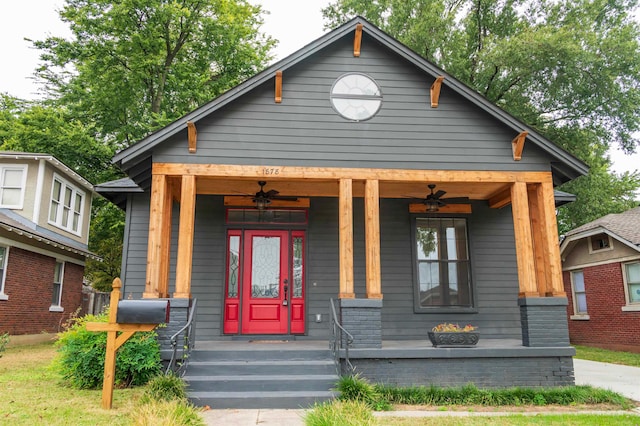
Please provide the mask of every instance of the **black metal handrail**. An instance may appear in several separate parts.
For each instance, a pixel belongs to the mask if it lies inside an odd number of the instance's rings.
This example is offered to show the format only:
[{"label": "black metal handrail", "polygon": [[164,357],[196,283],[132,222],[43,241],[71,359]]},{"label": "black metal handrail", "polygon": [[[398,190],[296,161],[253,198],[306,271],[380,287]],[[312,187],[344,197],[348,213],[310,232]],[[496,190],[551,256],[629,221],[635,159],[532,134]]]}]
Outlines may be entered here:
[{"label": "black metal handrail", "polygon": [[[170,371],[181,377],[185,374],[189,356],[195,344],[195,330],[193,320],[195,316],[197,305],[197,298],[192,300],[187,322],[183,327],[171,336],[170,343],[172,347],[172,355],[167,367],[165,374],[169,374]],[[178,362],[177,357],[178,337],[183,333],[183,343],[181,359]]]},{"label": "black metal handrail", "polygon": [[[333,299],[330,299],[330,316],[331,338],[329,344],[334,360],[338,374],[338,375],[342,375],[340,364],[340,349],[344,346],[345,352],[345,364],[348,370],[348,374],[353,374],[354,368],[349,359],[349,348],[354,339],[353,337],[340,323],[337,316]],[[343,336],[346,338],[343,345]]]}]

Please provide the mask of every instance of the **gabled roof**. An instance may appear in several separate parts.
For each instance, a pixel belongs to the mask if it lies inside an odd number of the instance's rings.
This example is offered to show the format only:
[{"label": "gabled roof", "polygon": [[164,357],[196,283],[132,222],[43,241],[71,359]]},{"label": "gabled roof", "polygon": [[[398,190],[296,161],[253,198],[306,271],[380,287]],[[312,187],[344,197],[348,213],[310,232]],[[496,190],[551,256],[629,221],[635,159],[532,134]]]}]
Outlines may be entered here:
[{"label": "gabled roof", "polygon": [[583,225],[567,233],[561,245],[561,251],[565,250],[571,242],[594,235],[604,233],[624,243],[628,246],[640,251],[640,206],[618,214],[610,214]]},{"label": "gabled roof", "polygon": [[285,71],[330,45],[347,35],[352,34],[357,23],[362,23],[365,34],[432,77],[441,75],[445,77],[443,84],[495,118],[514,130],[514,136],[523,131],[529,132],[527,138],[544,152],[554,159],[552,166],[555,183],[562,183],[587,173],[589,169],[584,163],[498,107],[476,92],[419,55],[363,18],[356,17],[322,36],[316,40],[206,104],[143,139],[139,142],[121,151],[114,156],[113,161],[125,171],[147,158],[154,147],[170,137],[185,129],[188,121],[196,123],[226,105],[273,78],[276,70]]}]

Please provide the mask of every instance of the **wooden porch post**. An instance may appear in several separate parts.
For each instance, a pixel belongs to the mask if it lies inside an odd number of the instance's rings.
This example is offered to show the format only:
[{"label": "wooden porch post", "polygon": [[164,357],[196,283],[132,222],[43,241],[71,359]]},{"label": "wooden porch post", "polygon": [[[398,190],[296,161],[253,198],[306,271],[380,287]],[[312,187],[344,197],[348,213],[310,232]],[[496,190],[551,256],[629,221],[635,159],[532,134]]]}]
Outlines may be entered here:
[{"label": "wooden porch post", "polygon": [[180,220],[178,243],[178,249],[176,267],[176,286],[173,298],[190,298],[191,294],[190,289],[193,259],[193,250],[196,191],[196,178],[192,175],[183,175],[181,187]]},{"label": "wooden porch post", "polygon": [[171,220],[172,196],[169,183],[166,175],[152,175],[150,208],[147,265],[146,274],[145,290],[142,298],[156,298],[168,296],[168,285],[170,246]]},{"label": "wooden porch post", "polygon": [[367,180],[365,183],[365,228],[366,250],[366,286],[367,298],[374,299],[382,299],[381,286],[380,251],[380,230],[379,207],[379,180]]},{"label": "wooden porch post", "polygon": [[550,175],[548,180],[541,183],[538,193],[541,206],[541,230],[546,236],[544,241],[546,245],[545,250],[548,256],[549,279],[546,290],[546,296],[561,297],[566,297],[562,276],[561,258],[560,254],[559,241],[555,211],[555,203],[553,186]]},{"label": "wooden porch post", "polygon": [[547,241],[547,234],[544,230],[542,219],[543,215],[541,199],[541,186],[538,184],[529,184],[527,188],[528,194],[529,209],[531,222],[533,243],[535,259],[535,269],[537,284],[537,288],[539,296],[543,297],[547,294],[550,277],[549,258],[546,252],[548,246]]},{"label": "wooden porch post", "polygon": [[341,179],[339,183],[339,249],[340,259],[339,263],[340,271],[340,287],[339,298],[343,299],[348,298],[355,299],[353,272],[353,206],[352,179]]},{"label": "wooden porch post", "polygon": [[517,268],[518,272],[520,297],[535,297],[539,295],[536,283],[535,265],[532,234],[528,200],[527,185],[525,182],[514,182],[511,188],[512,211],[514,224],[514,229],[516,248]]}]

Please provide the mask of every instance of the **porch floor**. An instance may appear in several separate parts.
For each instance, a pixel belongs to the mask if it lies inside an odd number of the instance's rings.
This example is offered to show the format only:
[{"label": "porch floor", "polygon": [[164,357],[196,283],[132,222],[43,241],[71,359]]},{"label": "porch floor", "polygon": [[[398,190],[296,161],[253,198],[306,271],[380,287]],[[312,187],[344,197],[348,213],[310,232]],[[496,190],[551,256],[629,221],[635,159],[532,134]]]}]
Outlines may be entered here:
[{"label": "porch floor", "polygon": [[[572,356],[576,353],[572,346],[560,347],[525,347],[519,339],[482,339],[473,347],[464,348],[442,347],[434,347],[427,338],[423,340],[383,340],[381,348],[349,348],[349,358],[466,358],[489,357],[556,356]],[[258,350],[299,351],[325,349],[329,350],[329,342],[324,340],[313,340],[303,339],[293,340],[258,337],[254,340],[220,340],[196,341],[195,350],[214,350],[227,351]],[[341,357],[346,356],[344,347],[341,351]]]}]

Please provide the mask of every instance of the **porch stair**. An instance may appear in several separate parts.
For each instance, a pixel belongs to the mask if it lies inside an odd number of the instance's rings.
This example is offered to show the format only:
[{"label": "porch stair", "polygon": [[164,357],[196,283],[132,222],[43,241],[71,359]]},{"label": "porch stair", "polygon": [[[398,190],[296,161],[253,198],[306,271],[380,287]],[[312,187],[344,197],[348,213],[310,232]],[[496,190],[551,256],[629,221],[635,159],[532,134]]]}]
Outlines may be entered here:
[{"label": "porch stair", "polygon": [[198,343],[197,347],[191,354],[184,379],[188,386],[188,396],[192,403],[199,406],[208,406],[215,409],[229,408],[242,409],[271,408],[302,408],[332,399],[337,395],[332,390],[339,378],[336,372],[334,363],[326,342],[312,342],[305,344],[301,342],[225,342],[216,342]]}]

